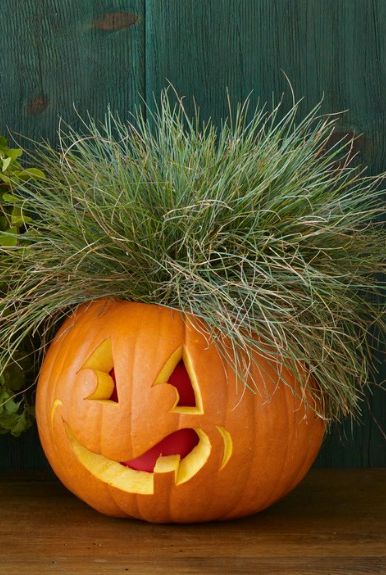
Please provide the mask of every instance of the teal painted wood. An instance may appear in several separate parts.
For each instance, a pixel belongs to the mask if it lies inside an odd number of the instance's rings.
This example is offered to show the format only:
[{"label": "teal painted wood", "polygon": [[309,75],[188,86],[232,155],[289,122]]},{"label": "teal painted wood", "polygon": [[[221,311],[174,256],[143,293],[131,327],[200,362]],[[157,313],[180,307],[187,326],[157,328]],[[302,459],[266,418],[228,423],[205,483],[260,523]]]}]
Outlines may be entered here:
[{"label": "teal painted wood", "polygon": [[330,112],[348,110],[341,122],[342,130],[365,134],[360,144],[363,161],[378,171],[386,166],[385,142],[386,102],[384,96],[386,81],[386,3],[382,0],[186,0],[150,0],[146,6],[146,87],[148,100],[170,81],[181,95],[197,98],[205,117],[211,116],[218,120],[226,115],[227,109],[225,94],[227,88],[234,103],[253,91],[254,99],[263,102],[277,100],[283,92],[287,94],[285,101],[289,102],[289,89],[284,73],[289,77],[297,98],[303,98],[303,111],[308,110],[323,98],[323,111]]},{"label": "teal painted wood", "polygon": [[34,139],[47,138],[55,141],[59,117],[75,126],[80,124],[77,114],[84,115],[88,112],[97,118],[103,118],[108,105],[123,115],[127,114],[134,104],[140,104],[140,95],[144,88],[144,0],[3,0],[0,4],[0,56],[1,60],[0,77],[0,132],[5,132],[6,128]]},{"label": "teal painted wood", "polygon": [[[252,92],[252,102],[271,102],[285,92],[284,106],[291,104],[290,92],[284,72],[290,80],[297,98],[303,97],[302,113],[309,110],[323,99],[322,110],[330,113],[347,110],[340,122],[340,131],[363,134],[357,143],[362,162],[369,166],[369,174],[386,170],[386,1],[378,0],[151,0],[146,5],[146,91],[148,103],[170,81],[181,96],[186,96],[187,108],[192,109],[192,97],[198,102],[205,118],[211,116],[217,122],[228,113],[225,93],[227,88],[233,103],[243,99]],[[369,407],[364,406],[363,422],[353,425],[349,422],[334,428],[319,456],[318,465],[333,466],[386,466],[386,444],[378,425],[386,429],[386,393],[375,388],[368,400]]]},{"label": "teal painted wood", "polygon": [[[101,118],[108,104],[123,115],[139,101],[137,92],[144,92],[149,103],[170,80],[181,95],[198,100],[204,117],[211,116],[218,122],[227,112],[225,92],[227,87],[234,102],[244,98],[253,90],[252,100],[269,101],[285,92],[284,103],[289,106],[291,98],[283,70],[290,79],[297,97],[303,97],[303,114],[323,98],[323,111],[330,112],[348,110],[340,122],[340,130],[363,135],[356,144],[371,174],[386,169],[386,2],[382,0],[149,0],[145,2],[126,0],[2,0],[0,8],[0,56],[3,60],[0,70],[0,133],[6,126],[34,138],[45,136],[55,140],[58,113],[72,123],[77,121],[73,101],[81,114],[87,110]],[[361,424],[339,426],[327,440],[318,461],[319,466],[386,466],[386,448],[377,424],[386,429],[386,394],[375,389]],[[0,438],[0,468],[40,468],[44,461],[35,435],[33,431],[20,440]]]},{"label": "teal painted wood", "polygon": [[[6,133],[8,128],[21,143],[28,146],[28,142],[18,137],[17,132],[35,140],[47,137],[52,142],[56,142],[59,116],[72,125],[79,126],[80,122],[77,113],[84,116],[88,112],[94,117],[102,119],[109,104],[124,117],[137,105],[141,104],[140,96],[144,91],[144,33],[144,0],[0,0],[0,133]],[[38,469],[48,465],[42,453],[35,429],[18,439],[0,436],[0,469]]]}]

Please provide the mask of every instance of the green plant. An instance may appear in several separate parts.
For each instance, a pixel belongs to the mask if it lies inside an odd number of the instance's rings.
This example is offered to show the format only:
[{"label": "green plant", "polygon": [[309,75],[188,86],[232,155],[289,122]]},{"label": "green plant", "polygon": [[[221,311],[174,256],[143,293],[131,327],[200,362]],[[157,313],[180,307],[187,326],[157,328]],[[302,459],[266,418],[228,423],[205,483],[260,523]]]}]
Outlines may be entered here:
[{"label": "green plant", "polygon": [[[0,362],[5,362],[28,333],[42,332],[45,342],[61,320],[79,304],[104,297],[158,304],[197,315],[208,324],[222,354],[229,352],[222,344],[223,334],[232,342],[236,370],[244,382],[253,350],[276,357],[278,363],[306,366],[319,386],[313,389],[324,417],[335,419],[358,412],[364,386],[371,378],[370,331],[384,328],[380,299],[384,286],[378,276],[385,268],[384,248],[386,236],[378,217],[384,212],[381,202],[380,178],[369,178],[353,162],[349,137],[331,145],[337,117],[321,117],[318,107],[299,122],[297,106],[284,115],[279,105],[272,113],[257,108],[250,118],[246,102],[217,129],[212,123],[189,118],[180,100],[175,106],[164,92],[160,107],[146,119],[140,112],[127,124],[109,114],[102,126],[90,119],[83,135],[67,127],[61,134],[61,151],[45,145],[37,153],[38,164],[48,176],[44,183],[39,179],[21,187],[16,196],[27,199],[26,214],[38,214],[20,245],[3,248],[6,255],[0,262],[0,281],[10,277],[10,289],[1,302],[5,320],[0,336]],[[22,247],[28,239],[28,251]]]},{"label": "green plant", "polygon": [[[23,151],[19,148],[10,148],[5,138],[0,136],[0,246],[14,246],[18,245],[22,231],[27,223],[32,220],[25,215],[19,198],[14,193],[21,184],[33,178],[44,178],[43,172],[36,168],[24,168],[19,161]],[[19,395],[27,386],[27,380],[32,372],[32,358],[27,356],[32,352],[27,337],[15,350],[12,356],[12,361],[8,360],[4,362],[0,375],[0,434],[9,432],[17,436],[29,426],[33,409],[23,399],[23,394]],[[9,267],[9,276],[2,275],[0,283],[0,295],[2,299],[8,289],[9,280],[12,274],[12,267]],[[3,324],[6,311],[2,311],[1,317]],[[8,254],[2,254],[1,258],[6,258]]]},{"label": "green plant", "polygon": [[19,231],[30,219],[23,214],[21,206],[15,195],[13,195],[13,190],[20,184],[33,178],[44,178],[44,173],[40,170],[36,168],[25,168],[20,164],[19,159],[24,152],[19,148],[9,148],[7,141],[4,137],[0,137],[0,237],[0,245],[4,246],[17,244]]}]

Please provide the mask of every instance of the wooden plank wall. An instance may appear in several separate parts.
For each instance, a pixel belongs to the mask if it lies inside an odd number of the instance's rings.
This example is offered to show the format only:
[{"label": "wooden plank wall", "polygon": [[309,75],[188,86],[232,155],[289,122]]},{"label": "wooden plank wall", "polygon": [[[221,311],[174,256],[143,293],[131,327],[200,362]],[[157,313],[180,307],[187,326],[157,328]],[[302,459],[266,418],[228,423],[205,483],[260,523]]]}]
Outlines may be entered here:
[{"label": "wooden plank wall", "polygon": [[[136,106],[143,106],[142,98],[150,105],[163,87],[170,81],[180,94],[197,100],[205,117],[211,116],[218,122],[226,113],[226,87],[234,103],[252,92],[252,100],[264,102],[285,93],[284,101],[290,100],[288,85],[283,72],[289,77],[297,97],[303,97],[303,111],[308,110],[323,98],[323,110],[327,112],[347,111],[340,123],[341,131],[362,134],[357,144],[362,160],[373,174],[386,168],[386,0],[0,0],[0,133],[22,134],[32,139],[47,138],[55,142],[59,116],[74,126],[87,111],[97,118],[102,118],[108,105],[124,118]],[[377,426],[386,427],[386,394],[378,389],[368,398],[361,423],[351,426],[351,421],[335,428],[326,441],[317,464],[327,466],[382,466],[386,464],[385,442]],[[46,466],[35,432],[31,431],[20,439],[0,437],[0,469],[37,468]]]}]

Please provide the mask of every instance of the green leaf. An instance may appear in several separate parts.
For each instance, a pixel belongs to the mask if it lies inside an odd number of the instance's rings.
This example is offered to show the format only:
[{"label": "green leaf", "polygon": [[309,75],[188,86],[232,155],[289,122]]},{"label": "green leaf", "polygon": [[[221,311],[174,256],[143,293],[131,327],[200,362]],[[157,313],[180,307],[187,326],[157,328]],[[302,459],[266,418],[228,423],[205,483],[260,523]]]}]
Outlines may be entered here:
[{"label": "green leaf", "polygon": [[0,394],[0,434],[10,433],[16,437],[29,428],[32,422],[33,414],[33,408],[27,405],[23,405],[19,402],[14,401],[8,393],[6,396]]},{"label": "green leaf", "polygon": [[17,232],[19,231],[19,228],[25,224],[25,220],[23,216],[20,214],[18,215],[12,215],[11,218],[11,224],[15,227]]},{"label": "green leaf", "polygon": [[18,241],[17,236],[17,228],[13,227],[12,227],[7,231],[0,231],[0,246],[10,247],[12,246],[16,246]]},{"label": "green leaf", "polygon": [[0,231],[4,231],[8,230],[9,226],[9,222],[7,218],[3,215],[1,216],[0,214]]},{"label": "green leaf", "polygon": [[5,184],[10,185],[11,185],[12,181],[11,180],[8,176],[1,172],[0,173],[0,181],[3,181]]},{"label": "green leaf", "polygon": [[30,178],[37,179],[45,179],[45,175],[43,171],[39,169],[35,168],[28,168],[23,170],[17,174],[18,178],[25,180]]},{"label": "green leaf", "polygon": [[8,157],[2,160],[2,172],[5,172],[9,166],[12,160],[10,157]]},{"label": "green leaf", "polygon": [[17,197],[9,193],[3,193],[2,197],[3,201],[10,203],[14,203],[19,200],[18,199]]},{"label": "green leaf", "polygon": [[14,162],[23,154],[23,151],[21,149],[17,148],[8,148],[6,153],[9,158]]},{"label": "green leaf", "polygon": [[4,406],[4,410],[6,414],[11,415],[15,414],[18,412],[20,405],[21,404],[15,401],[15,400],[11,398],[12,399],[8,399]]},{"label": "green leaf", "polygon": [[[4,373],[4,379],[7,385],[8,389],[14,392],[20,391],[24,387],[26,386],[26,379],[25,374],[23,368],[23,361],[19,364],[15,363],[8,365]],[[24,365],[24,369],[26,369],[26,365]]]},{"label": "green leaf", "polygon": [[24,220],[22,215],[22,211],[20,207],[21,206],[14,206],[11,213],[11,223],[15,226],[19,226],[24,224]]}]

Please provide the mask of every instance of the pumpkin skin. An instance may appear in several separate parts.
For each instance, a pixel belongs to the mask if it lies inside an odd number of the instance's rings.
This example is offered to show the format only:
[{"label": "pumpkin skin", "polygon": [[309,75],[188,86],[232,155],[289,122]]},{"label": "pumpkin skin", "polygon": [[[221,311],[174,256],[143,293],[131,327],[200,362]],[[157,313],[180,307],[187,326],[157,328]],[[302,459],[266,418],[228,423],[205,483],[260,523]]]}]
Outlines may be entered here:
[{"label": "pumpkin skin", "polygon": [[[80,307],[65,321],[50,347],[43,362],[37,389],[36,412],[40,439],[51,466],[67,488],[97,510],[110,516],[138,518],[153,522],[193,522],[237,518],[266,508],[296,486],[306,473],[317,455],[324,434],[325,424],[304,401],[295,396],[284,380],[296,386],[295,377],[283,366],[280,379],[272,364],[266,358],[258,357],[258,365],[253,367],[253,378],[259,393],[242,392],[242,385],[237,383],[231,366],[223,362],[214,344],[209,342],[203,323],[195,318],[160,306],[102,299]],[[196,430],[198,443],[185,460],[172,455],[157,463],[154,471],[134,471],[121,463],[135,460],[170,435],[181,429]],[[181,356],[187,367],[196,397],[195,407],[179,407],[179,392],[167,380]],[[113,361],[117,398],[105,399],[107,374]]]}]

